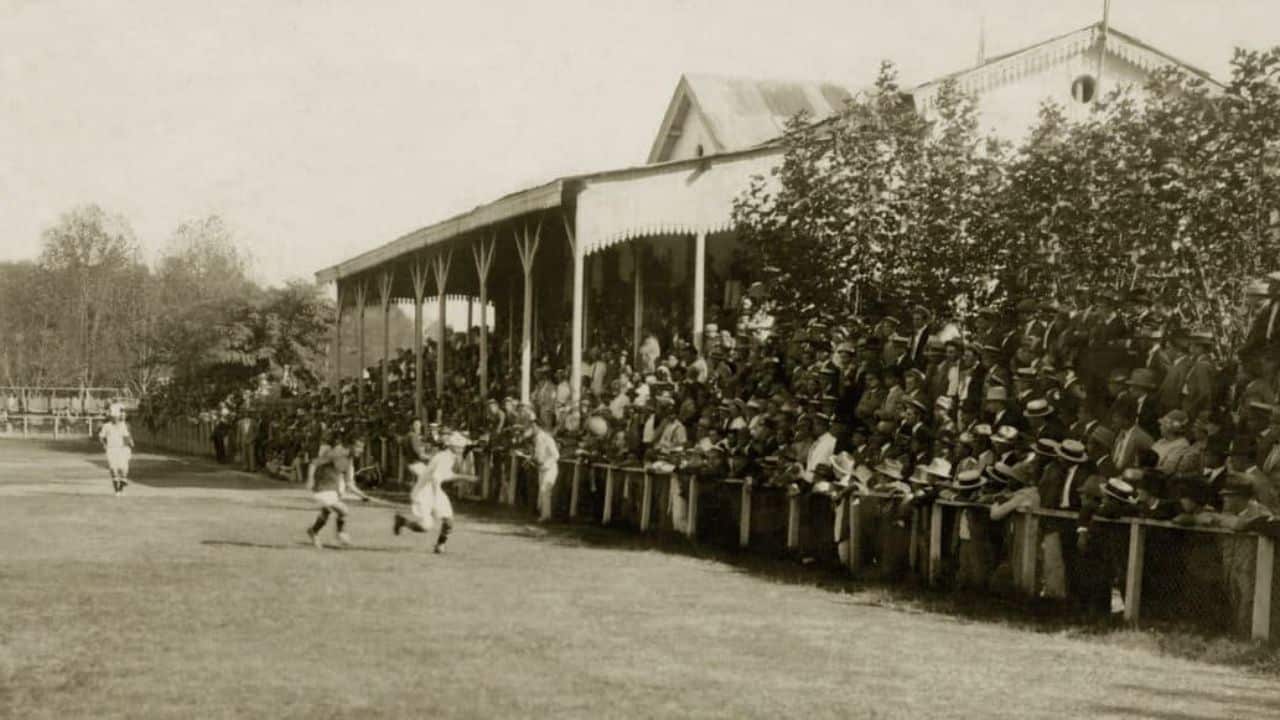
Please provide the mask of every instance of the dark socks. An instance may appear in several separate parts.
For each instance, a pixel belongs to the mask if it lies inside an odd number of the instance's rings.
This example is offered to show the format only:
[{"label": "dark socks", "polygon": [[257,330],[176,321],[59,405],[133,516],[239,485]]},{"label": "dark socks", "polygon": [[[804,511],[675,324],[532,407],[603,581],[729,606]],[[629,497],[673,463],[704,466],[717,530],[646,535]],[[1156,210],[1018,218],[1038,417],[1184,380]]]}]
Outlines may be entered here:
[{"label": "dark socks", "polygon": [[339,511],[336,515],[336,531],[341,534],[344,531],[346,518],[344,514]]},{"label": "dark socks", "polygon": [[322,508],[319,513],[314,523],[311,528],[311,533],[319,533],[323,528],[327,522],[330,512],[328,508]]},{"label": "dark socks", "polygon": [[452,524],[451,520],[446,518],[447,519],[442,519],[440,533],[436,545],[438,547],[445,544],[452,529]]}]

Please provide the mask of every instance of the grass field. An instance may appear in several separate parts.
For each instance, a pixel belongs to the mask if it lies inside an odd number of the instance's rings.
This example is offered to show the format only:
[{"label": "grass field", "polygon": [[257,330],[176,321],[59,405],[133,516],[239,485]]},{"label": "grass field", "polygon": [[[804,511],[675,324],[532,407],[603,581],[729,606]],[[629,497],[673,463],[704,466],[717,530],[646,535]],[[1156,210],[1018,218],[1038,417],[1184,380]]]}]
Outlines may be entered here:
[{"label": "grass field", "polygon": [[315,550],[302,533],[315,513],[301,490],[201,462],[145,454],[135,457],[135,481],[125,498],[112,498],[100,455],[89,444],[0,440],[0,718],[756,717],[937,718],[1009,717],[1280,718],[1280,678],[1243,669],[1171,657],[1155,642],[1118,642],[1066,630],[1034,631],[1004,623],[883,605],[884,591],[779,581],[787,573],[656,551],[603,530],[536,528],[508,516],[459,504],[459,526],[444,556],[431,555],[425,536],[391,536],[390,510],[359,506],[350,528],[356,548]]}]

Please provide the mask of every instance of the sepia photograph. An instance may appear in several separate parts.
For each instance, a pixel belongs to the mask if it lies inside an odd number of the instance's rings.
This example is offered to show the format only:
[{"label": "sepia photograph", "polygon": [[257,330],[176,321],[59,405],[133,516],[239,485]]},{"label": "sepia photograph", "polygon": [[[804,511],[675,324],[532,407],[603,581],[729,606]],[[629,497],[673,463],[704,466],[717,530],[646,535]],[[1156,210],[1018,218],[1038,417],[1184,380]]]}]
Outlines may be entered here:
[{"label": "sepia photograph", "polygon": [[0,0],[0,720],[499,718],[727,718],[1276,720],[1280,713],[1280,5],[1274,0],[474,0]]}]

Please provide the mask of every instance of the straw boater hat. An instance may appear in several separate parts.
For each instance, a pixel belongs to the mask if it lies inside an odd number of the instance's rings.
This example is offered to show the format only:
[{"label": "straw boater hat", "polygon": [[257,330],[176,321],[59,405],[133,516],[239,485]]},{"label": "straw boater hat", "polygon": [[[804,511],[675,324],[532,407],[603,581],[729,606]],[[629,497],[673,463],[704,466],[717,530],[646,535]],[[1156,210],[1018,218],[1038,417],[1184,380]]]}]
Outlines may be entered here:
[{"label": "straw boater hat", "polygon": [[1125,471],[1121,477],[1113,477],[1107,480],[1103,487],[1103,494],[1110,499],[1128,505],[1135,505],[1138,501],[1138,493],[1134,483],[1141,478],[1142,471],[1131,469]]},{"label": "straw boater hat", "polygon": [[1062,441],[1058,448],[1058,457],[1069,463],[1076,464],[1081,464],[1088,461],[1088,457],[1085,446],[1079,441],[1072,439]]},{"label": "straw boater hat", "polygon": [[1053,409],[1047,400],[1040,398],[1031,400],[1027,404],[1023,415],[1028,418],[1034,418],[1045,417],[1052,413]]},{"label": "straw boater hat", "polygon": [[1033,449],[1035,453],[1044,457],[1054,459],[1059,458],[1059,442],[1049,438],[1038,438],[1034,444]]},{"label": "straw boater hat", "polygon": [[967,492],[976,490],[982,487],[985,483],[983,471],[977,467],[957,473],[955,480],[955,489],[962,492]]},{"label": "straw boater hat", "polygon": [[1188,415],[1181,409],[1174,409],[1167,413],[1159,419],[1159,423],[1174,430],[1180,430],[1185,429],[1189,421]]},{"label": "straw boater hat", "polygon": [[1012,444],[1017,440],[1019,433],[1017,429],[1008,425],[1002,425],[992,434],[992,441],[997,443]]}]

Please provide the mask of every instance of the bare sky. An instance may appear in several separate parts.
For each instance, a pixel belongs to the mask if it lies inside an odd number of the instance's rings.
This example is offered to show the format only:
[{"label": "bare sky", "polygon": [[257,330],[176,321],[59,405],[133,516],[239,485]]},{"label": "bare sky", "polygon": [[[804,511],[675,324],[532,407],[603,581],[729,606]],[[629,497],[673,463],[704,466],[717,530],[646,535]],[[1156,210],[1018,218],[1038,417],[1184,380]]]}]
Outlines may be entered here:
[{"label": "bare sky", "polygon": [[[975,62],[980,15],[985,15],[988,56],[1087,25],[1101,16],[1102,0],[606,0],[339,2],[272,0],[57,2],[0,0],[0,261],[36,255],[41,231],[72,205],[91,201],[129,218],[149,252],[160,246],[182,219],[219,212],[255,254],[261,278],[272,282],[303,276],[412,230],[525,186],[565,174],[642,163],[680,73],[684,71],[868,83],[882,57],[898,62],[906,81],[921,81]],[[1261,48],[1280,43],[1280,3],[1275,0],[1113,0],[1112,24],[1223,78],[1233,46]]]}]

